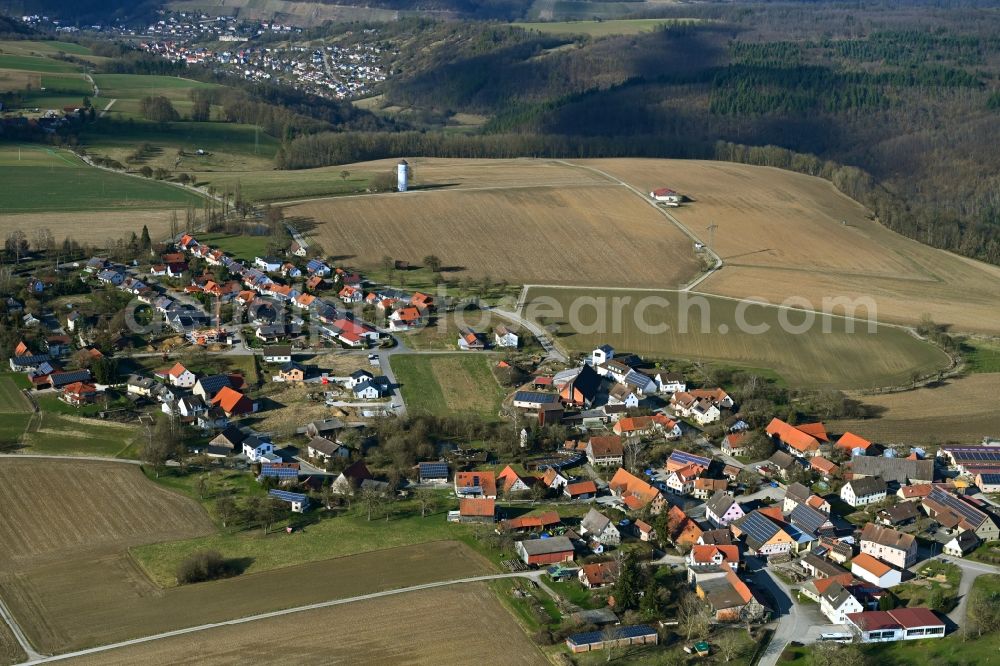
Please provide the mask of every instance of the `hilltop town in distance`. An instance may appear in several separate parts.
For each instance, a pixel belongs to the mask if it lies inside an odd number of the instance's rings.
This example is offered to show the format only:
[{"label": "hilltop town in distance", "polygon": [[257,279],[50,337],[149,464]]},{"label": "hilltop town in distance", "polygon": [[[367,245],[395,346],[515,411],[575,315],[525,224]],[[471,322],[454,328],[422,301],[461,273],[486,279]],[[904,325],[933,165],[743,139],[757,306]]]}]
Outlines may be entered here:
[{"label": "hilltop town in distance", "polygon": [[[150,3],[148,7],[30,2],[14,16],[0,5],[0,437],[0,664],[418,663],[756,665],[991,664],[1000,643],[1000,240],[989,199],[991,157],[977,148],[995,133],[997,52],[989,7],[957,6],[932,29],[930,9],[838,6],[629,3],[376,3],[369,5]],[[969,161],[986,175],[966,179]]]}]

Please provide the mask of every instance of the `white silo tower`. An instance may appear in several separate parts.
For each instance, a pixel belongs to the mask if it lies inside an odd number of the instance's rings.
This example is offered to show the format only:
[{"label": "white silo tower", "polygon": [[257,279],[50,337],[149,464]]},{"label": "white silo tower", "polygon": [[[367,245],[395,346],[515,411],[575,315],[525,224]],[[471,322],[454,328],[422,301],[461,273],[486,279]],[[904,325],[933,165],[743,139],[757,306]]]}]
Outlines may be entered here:
[{"label": "white silo tower", "polygon": [[399,192],[406,192],[408,187],[408,182],[409,170],[407,160],[401,160],[397,166],[397,188]]}]

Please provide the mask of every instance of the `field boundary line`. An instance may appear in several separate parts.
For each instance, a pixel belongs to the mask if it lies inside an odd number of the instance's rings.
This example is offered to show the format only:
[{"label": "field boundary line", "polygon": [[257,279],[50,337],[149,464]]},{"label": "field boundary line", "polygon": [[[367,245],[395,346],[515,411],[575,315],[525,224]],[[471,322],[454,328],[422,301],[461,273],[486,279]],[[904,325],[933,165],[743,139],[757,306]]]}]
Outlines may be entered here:
[{"label": "field boundary line", "polygon": [[682,290],[688,292],[705,280],[724,265],[723,259],[707,244],[702,241],[696,234],[660,205],[629,183],[595,167],[575,163],[564,160],[556,160],[557,162],[568,166],[586,170],[596,173],[629,190],[667,219],[695,243],[703,246],[706,251],[713,257],[715,262],[714,266],[695,276]]},{"label": "field boundary line", "polygon": [[18,624],[2,599],[0,599],[0,617],[9,628],[20,646],[28,658],[29,662],[40,659],[44,659],[46,657],[35,650],[26,637]]},{"label": "field boundary line", "polygon": [[94,456],[66,455],[22,453],[0,453],[0,460],[5,459],[35,459],[58,460],[71,460],[95,462],[108,462],[119,463],[142,466],[142,461],[129,459]]},{"label": "field boundary line", "polygon": [[193,626],[152,635],[56,655],[45,656],[34,653],[22,666],[60,661],[104,652],[116,649],[228,626],[232,626],[304,612],[413,592],[460,584],[483,582],[500,579],[515,578],[539,579],[542,571],[486,575],[434,582],[355,596],[251,615],[224,621]]}]

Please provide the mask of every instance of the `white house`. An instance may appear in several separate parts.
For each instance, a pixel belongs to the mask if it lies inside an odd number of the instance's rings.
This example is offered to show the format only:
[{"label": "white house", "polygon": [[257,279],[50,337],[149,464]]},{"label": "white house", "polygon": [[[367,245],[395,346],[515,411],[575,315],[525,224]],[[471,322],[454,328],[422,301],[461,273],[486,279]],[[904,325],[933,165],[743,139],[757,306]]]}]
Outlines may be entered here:
[{"label": "white house", "polygon": [[182,365],[178,363],[171,368],[166,373],[167,380],[171,385],[182,388],[190,388],[194,386],[196,382],[196,375]]},{"label": "white house", "polygon": [[274,454],[274,445],[270,442],[262,439],[258,436],[253,435],[247,438],[242,444],[243,452],[251,462],[261,462],[265,461],[270,462],[280,461],[280,458]]},{"label": "white house", "polygon": [[580,525],[581,529],[581,535],[598,541],[603,545],[618,545],[621,541],[621,537],[620,532],[612,520],[596,510],[591,508],[582,520]]},{"label": "white house", "polygon": [[917,562],[917,541],[913,535],[900,532],[891,528],[869,523],[864,527],[860,536],[860,549],[862,553],[866,553],[901,569],[908,568]]},{"label": "white house", "polygon": [[719,527],[724,527],[736,520],[743,517],[745,513],[740,504],[735,500],[733,496],[724,491],[718,490],[706,503],[706,510],[705,515],[707,520]]},{"label": "white house", "polygon": [[609,345],[605,344],[593,350],[591,356],[591,365],[596,366],[594,367],[601,365],[614,358],[614,348]]},{"label": "white house", "polygon": [[666,485],[669,490],[676,494],[690,494],[694,488],[695,481],[700,475],[702,468],[694,465],[688,465],[671,473],[666,481]]},{"label": "white house", "polygon": [[879,477],[864,477],[860,479],[855,479],[847,483],[841,488],[840,495],[841,499],[852,507],[858,507],[886,500],[886,483]]},{"label": "white house", "polygon": [[283,263],[281,259],[276,257],[255,257],[254,261],[254,265],[266,272],[271,273],[279,271]]},{"label": "white house", "polygon": [[674,393],[687,391],[687,384],[682,374],[677,373],[672,373],[658,372],[655,377],[660,393]]},{"label": "white house", "polygon": [[359,384],[355,384],[352,389],[355,398],[367,400],[372,400],[380,398],[382,395],[382,387],[377,383],[373,381],[366,381]]},{"label": "white house", "polygon": [[895,569],[866,553],[861,553],[851,560],[851,573],[858,578],[867,581],[884,589],[888,589],[901,583],[902,577],[901,572]]},{"label": "white house", "polygon": [[265,363],[274,364],[282,364],[291,362],[292,358],[291,349],[290,345],[276,345],[274,346],[267,346],[263,348],[263,359]]},{"label": "white house", "polygon": [[638,395],[627,384],[619,383],[614,386],[609,392],[608,400],[607,404],[612,405],[624,405],[626,409],[633,409],[638,408],[640,400]]},{"label": "white house", "polygon": [[833,582],[820,597],[820,610],[829,620],[833,624],[846,624],[848,614],[864,612],[865,608],[861,603],[851,592],[838,582]]},{"label": "white house", "polygon": [[512,348],[516,349],[519,345],[519,336],[504,325],[500,325],[494,328],[494,343],[497,348]]}]

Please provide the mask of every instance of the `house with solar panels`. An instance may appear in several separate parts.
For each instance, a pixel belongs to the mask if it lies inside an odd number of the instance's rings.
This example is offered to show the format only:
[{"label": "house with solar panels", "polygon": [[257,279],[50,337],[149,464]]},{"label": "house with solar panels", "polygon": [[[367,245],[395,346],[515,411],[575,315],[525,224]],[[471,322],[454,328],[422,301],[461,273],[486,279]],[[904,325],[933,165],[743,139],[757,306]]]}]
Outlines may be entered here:
[{"label": "house with solar panels", "polygon": [[791,535],[775,522],[759,511],[753,511],[732,523],[734,534],[739,537],[745,537],[748,551],[752,554],[767,556],[790,553],[796,542]]},{"label": "house with solar panels", "polygon": [[981,510],[966,500],[958,497],[938,487],[934,487],[928,496],[923,499],[922,505],[926,513],[937,521],[947,534],[957,534],[968,531],[975,533],[978,538],[984,541],[994,541],[1000,539],[1000,529],[991,515]]},{"label": "house with solar panels", "polygon": [[310,500],[308,496],[304,494],[275,489],[269,491],[269,496],[288,503],[292,512],[299,513],[305,513],[310,506]]},{"label": "house with solar panels", "polygon": [[449,467],[447,462],[422,462],[418,464],[418,475],[419,483],[424,484],[447,485],[449,480]]},{"label": "house with solar panels", "polygon": [[266,462],[261,465],[261,471],[257,478],[258,481],[268,478],[275,478],[281,483],[293,483],[297,481],[299,476],[300,468],[299,463],[283,463],[285,462],[276,463]]}]

